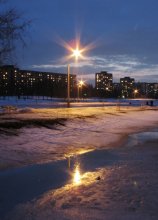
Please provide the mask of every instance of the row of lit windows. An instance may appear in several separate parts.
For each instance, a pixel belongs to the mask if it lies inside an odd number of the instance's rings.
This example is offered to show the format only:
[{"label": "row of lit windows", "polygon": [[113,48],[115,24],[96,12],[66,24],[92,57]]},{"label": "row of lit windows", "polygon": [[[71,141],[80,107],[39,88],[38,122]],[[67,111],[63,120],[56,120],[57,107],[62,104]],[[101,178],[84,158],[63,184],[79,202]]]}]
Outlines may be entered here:
[{"label": "row of lit windows", "polygon": [[[31,76],[31,78],[32,78],[45,77],[46,75],[44,74],[38,74],[38,77],[37,76],[37,75],[30,73],[25,73],[27,74],[22,73],[20,76],[20,72],[18,76],[20,79],[20,77],[23,78],[28,78],[26,77]],[[54,76],[53,74],[47,74],[47,75],[48,80],[49,78],[53,80],[57,80],[55,79],[60,80],[64,80],[66,78],[67,80],[67,76],[63,75],[59,75],[58,77],[58,75]],[[5,78],[8,73],[6,72],[4,73],[2,73]],[[14,76],[16,79],[17,75],[17,71],[15,71]],[[74,77],[70,76],[71,79]]]}]

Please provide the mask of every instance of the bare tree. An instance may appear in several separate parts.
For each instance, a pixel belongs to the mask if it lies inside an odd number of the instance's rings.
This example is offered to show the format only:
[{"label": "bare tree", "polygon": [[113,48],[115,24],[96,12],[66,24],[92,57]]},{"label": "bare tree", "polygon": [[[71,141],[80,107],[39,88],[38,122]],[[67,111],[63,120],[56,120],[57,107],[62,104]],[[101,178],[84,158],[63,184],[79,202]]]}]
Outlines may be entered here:
[{"label": "bare tree", "polygon": [[[0,10],[0,64],[3,64],[10,55],[13,50],[15,49],[15,42],[17,41],[21,42],[23,46],[25,46],[24,35],[24,31],[25,33],[26,29],[30,23],[30,21],[26,20],[24,20],[22,16],[16,9],[12,8],[11,9],[5,10]],[[3,3],[4,5],[4,0],[0,0],[0,7]]]}]

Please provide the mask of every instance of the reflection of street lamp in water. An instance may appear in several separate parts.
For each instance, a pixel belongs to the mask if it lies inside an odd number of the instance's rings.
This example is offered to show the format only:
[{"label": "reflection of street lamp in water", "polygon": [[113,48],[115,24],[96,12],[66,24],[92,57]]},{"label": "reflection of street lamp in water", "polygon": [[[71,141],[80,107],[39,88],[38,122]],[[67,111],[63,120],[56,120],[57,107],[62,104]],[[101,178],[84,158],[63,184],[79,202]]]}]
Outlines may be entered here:
[{"label": "reflection of street lamp in water", "polygon": [[79,184],[81,180],[80,169],[79,171],[79,166],[77,165],[75,169],[73,182],[76,184]]}]

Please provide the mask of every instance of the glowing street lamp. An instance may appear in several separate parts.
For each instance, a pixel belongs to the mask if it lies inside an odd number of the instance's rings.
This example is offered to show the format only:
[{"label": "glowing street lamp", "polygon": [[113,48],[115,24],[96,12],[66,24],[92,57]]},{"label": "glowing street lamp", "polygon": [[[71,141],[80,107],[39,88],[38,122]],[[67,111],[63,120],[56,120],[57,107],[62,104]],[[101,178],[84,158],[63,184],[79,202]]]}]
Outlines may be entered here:
[{"label": "glowing street lamp", "polygon": [[[69,109],[70,105],[70,65],[68,64],[67,71],[68,69],[67,75],[68,73],[67,77],[68,79],[67,82],[68,80],[67,85],[67,106]],[[77,47],[76,49],[72,49],[72,55],[70,56],[75,57],[76,62],[77,61],[79,57],[83,56],[81,54],[82,51]]]},{"label": "glowing street lamp", "polygon": [[134,99],[136,96],[137,93],[138,95],[138,90],[136,88],[134,91]]},{"label": "glowing street lamp", "polygon": [[73,56],[74,56],[77,61],[80,56],[81,58],[81,49],[80,51],[77,47],[74,51],[73,49]]},{"label": "glowing street lamp", "polygon": [[[80,57],[83,60],[87,58],[85,57],[84,57],[82,53],[84,53],[90,50],[91,50],[96,47],[97,41],[92,42],[88,44],[81,48],[80,47],[80,36],[77,36],[76,40],[75,41],[75,46],[76,44],[75,48],[71,46],[72,45],[68,43],[58,36],[56,40],[56,42],[65,48],[72,53],[70,54],[69,55],[64,57],[63,61],[70,60],[70,59],[75,57],[75,59],[77,62]],[[67,107],[70,107],[70,66],[68,63],[67,68]]]},{"label": "glowing street lamp", "polygon": [[80,90],[79,89],[81,88],[81,97],[82,95],[82,86],[84,85],[84,81],[80,80],[78,83],[78,100],[80,96],[80,91],[79,93]]}]

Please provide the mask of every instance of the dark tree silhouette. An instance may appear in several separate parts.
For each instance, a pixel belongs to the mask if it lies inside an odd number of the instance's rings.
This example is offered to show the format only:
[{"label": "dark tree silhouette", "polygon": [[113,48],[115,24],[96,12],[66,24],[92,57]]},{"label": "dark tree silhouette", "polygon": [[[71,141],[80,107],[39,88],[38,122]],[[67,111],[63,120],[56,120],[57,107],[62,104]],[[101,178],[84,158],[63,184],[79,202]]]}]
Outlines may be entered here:
[{"label": "dark tree silhouette", "polygon": [[23,17],[15,8],[5,9],[5,7],[3,7],[6,1],[2,0],[0,0],[0,65],[5,63],[6,60],[10,57],[11,53],[15,48],[15,45],[16,41],[21,42],[24,47],[25,45],[24,34],[31,21],[24,19]]}]

